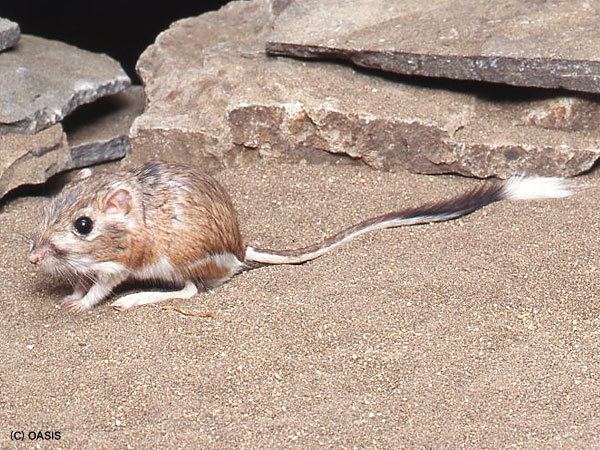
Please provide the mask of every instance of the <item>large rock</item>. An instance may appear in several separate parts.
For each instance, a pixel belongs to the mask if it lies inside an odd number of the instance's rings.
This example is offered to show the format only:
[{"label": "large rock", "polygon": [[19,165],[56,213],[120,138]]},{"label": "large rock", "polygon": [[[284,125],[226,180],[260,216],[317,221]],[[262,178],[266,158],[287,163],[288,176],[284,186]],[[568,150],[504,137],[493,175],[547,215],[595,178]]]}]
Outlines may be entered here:
[{"label": "large rock", "polygon": [[39,184],[46,181],[53,175],[61,171],[68,162],[70,153],[66,137],[59,123],[34,135],[14,134],[0,135],[0,197],[19,186],[31,184]]},{"label": "large rock", "polygon": [[419,0],[357,0],[342,2],[335,0],[304,0],[292,2],[276,21],[274,33],[267,47],[270,53],[305,57],[336,58],[352,61],[356,65],[404,74],[497,82],[514,85],[559,88],[590,92],[600,92],[600,35],[597,31],[600,20],[600,9],[597,3],[586,0],[562,0],[526,2],[515,0],[488,1],[484,0],[434,0],[426,2]]},{"label": "large rock", "polygon": [[132,87],[119,94],[99,100],[78,110],[64,121],[64,133],[61,124],[56,124],[35,134],[19,134],[15,133],[0,135],[0,198],[12,190],[23,185],[31,185],[44,183],[53,175],[69,170],[120,159],[126,155],[130,147],[128,133],[133,120],[144,110],[144,96],[142,87]]},{"label": "large rock", "polygon": [[4,18],[0,17],[0,51],[1,51],[14,46],[19,40],[20,36],[20,29],[18,24],[14,22]]},{"label": "large rock", "polygon": [[95,102],[80,108],[66,119],[63,123],[71,149],[71,158],[76,167],[81,167],[122,158],[127,154],[130,148],[129,131],[134,119],[143,112],[145,104],[145,95],[141,86],[133,86],[118,94],[103,98]]},{"label": "large rock", "polygon": [[325,155],[345,155],[376,168],[405,168],[416,172],[433,173],[453,172],[481,177],[494,176],[504,177],[519,171],[569,176],[588,170],[600,156],[599,107],[596,98],[560,97],[514,88],[502,90],[496,86],[478,87],[471,85],[442,89],[431,83],[401,83],[398,79],[357,72],[351,68],[329,63],[309,63],[288,58],[270,58],[264,54],[264,44],[276,16],[289,2],[256,0],[248,2],[232,2],[219,11],[177,22],[159,36],[140,58],[137,69],[146,86],[148,105],[146,112],[136,120],[132,129],[133,160],[154,157],[198,161],[212,167],[259,156],[312,161],[333,160]]},{"label": "large rock", "polygon": [[130,80],[118,63],[105,55],[88,52],[60,42],[48,40],[24,34],[15,50],[0,55],[0,78],[2,82],[0,93],[0,134],[9,133],[35,133],[59,121],[80,105],[91,102],[101,97],[119,92],[130,85]]}]

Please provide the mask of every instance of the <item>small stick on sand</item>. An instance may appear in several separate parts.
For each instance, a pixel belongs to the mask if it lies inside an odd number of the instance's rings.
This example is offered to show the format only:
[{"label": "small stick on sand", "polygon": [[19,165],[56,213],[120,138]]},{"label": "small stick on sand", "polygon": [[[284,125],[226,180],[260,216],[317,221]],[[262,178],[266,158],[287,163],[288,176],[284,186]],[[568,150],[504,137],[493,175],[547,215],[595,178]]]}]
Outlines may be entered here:
[{"label": "small stick on sand", "polygon": [[215,313],[211,312],[196,312],[188,310],[181,309],[181,308],[170,305],[166,305],[161,307],[161,310],[168,311],[174,311],[186,316],[202,317],[207,318],[213,318],[215,317]]}]

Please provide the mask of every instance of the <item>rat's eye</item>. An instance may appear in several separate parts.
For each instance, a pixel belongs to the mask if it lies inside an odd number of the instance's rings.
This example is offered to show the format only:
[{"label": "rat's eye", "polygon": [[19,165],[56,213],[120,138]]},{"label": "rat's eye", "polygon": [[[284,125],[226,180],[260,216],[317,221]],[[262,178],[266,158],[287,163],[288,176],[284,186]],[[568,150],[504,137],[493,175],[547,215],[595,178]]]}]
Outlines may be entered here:
[{"label": "rat's eye", "polygon": [[77,233],[81,235],[87,235],[92,231],[93,227],[93,221],[89,217],[83,216],[75,220],[74,225],[73,225]]}]

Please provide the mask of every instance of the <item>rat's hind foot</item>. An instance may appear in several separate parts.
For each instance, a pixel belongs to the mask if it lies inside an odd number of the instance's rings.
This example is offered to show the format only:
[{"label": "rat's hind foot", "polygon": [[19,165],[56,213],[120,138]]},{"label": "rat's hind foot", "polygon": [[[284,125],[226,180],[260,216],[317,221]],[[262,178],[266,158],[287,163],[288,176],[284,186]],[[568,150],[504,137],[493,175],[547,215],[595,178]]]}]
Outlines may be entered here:
[{"label": "rat's hind foot", "polygon": [[187,281],[183,289],[171,292],[143,292],[127,295],[120,298],[111,304],[113,308],[120,311],[124,311],[134,306],[150,304],[172,299],[188,299],[195,295],[198,291],[196,285],[191,281]]}]

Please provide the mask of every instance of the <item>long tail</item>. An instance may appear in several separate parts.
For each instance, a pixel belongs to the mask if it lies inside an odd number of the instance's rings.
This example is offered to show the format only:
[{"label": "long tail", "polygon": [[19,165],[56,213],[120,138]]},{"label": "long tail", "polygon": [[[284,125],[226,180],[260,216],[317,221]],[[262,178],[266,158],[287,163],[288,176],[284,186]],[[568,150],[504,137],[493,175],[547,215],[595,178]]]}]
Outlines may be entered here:
[{"label": "long tail", "polygon": [[515,176],[502,183],[490,183],[463,194],[450,199],[431,204],[413,208],[409,208],[368,219],[341,231],[319,243],[295,250],[278,250],[260,249],[248,246],[246,250],[244,264],[247,268],[251,269],[267,265],[284,264],[300,264],[317,258],[334,249],[343,243],[362,234],[372,231],[390,228],[451,220],[471,213],[491,203],[506,200],[525,200],[567,197],[575,192],[578,187],[564,179],[547,177],[531,177]]}]

